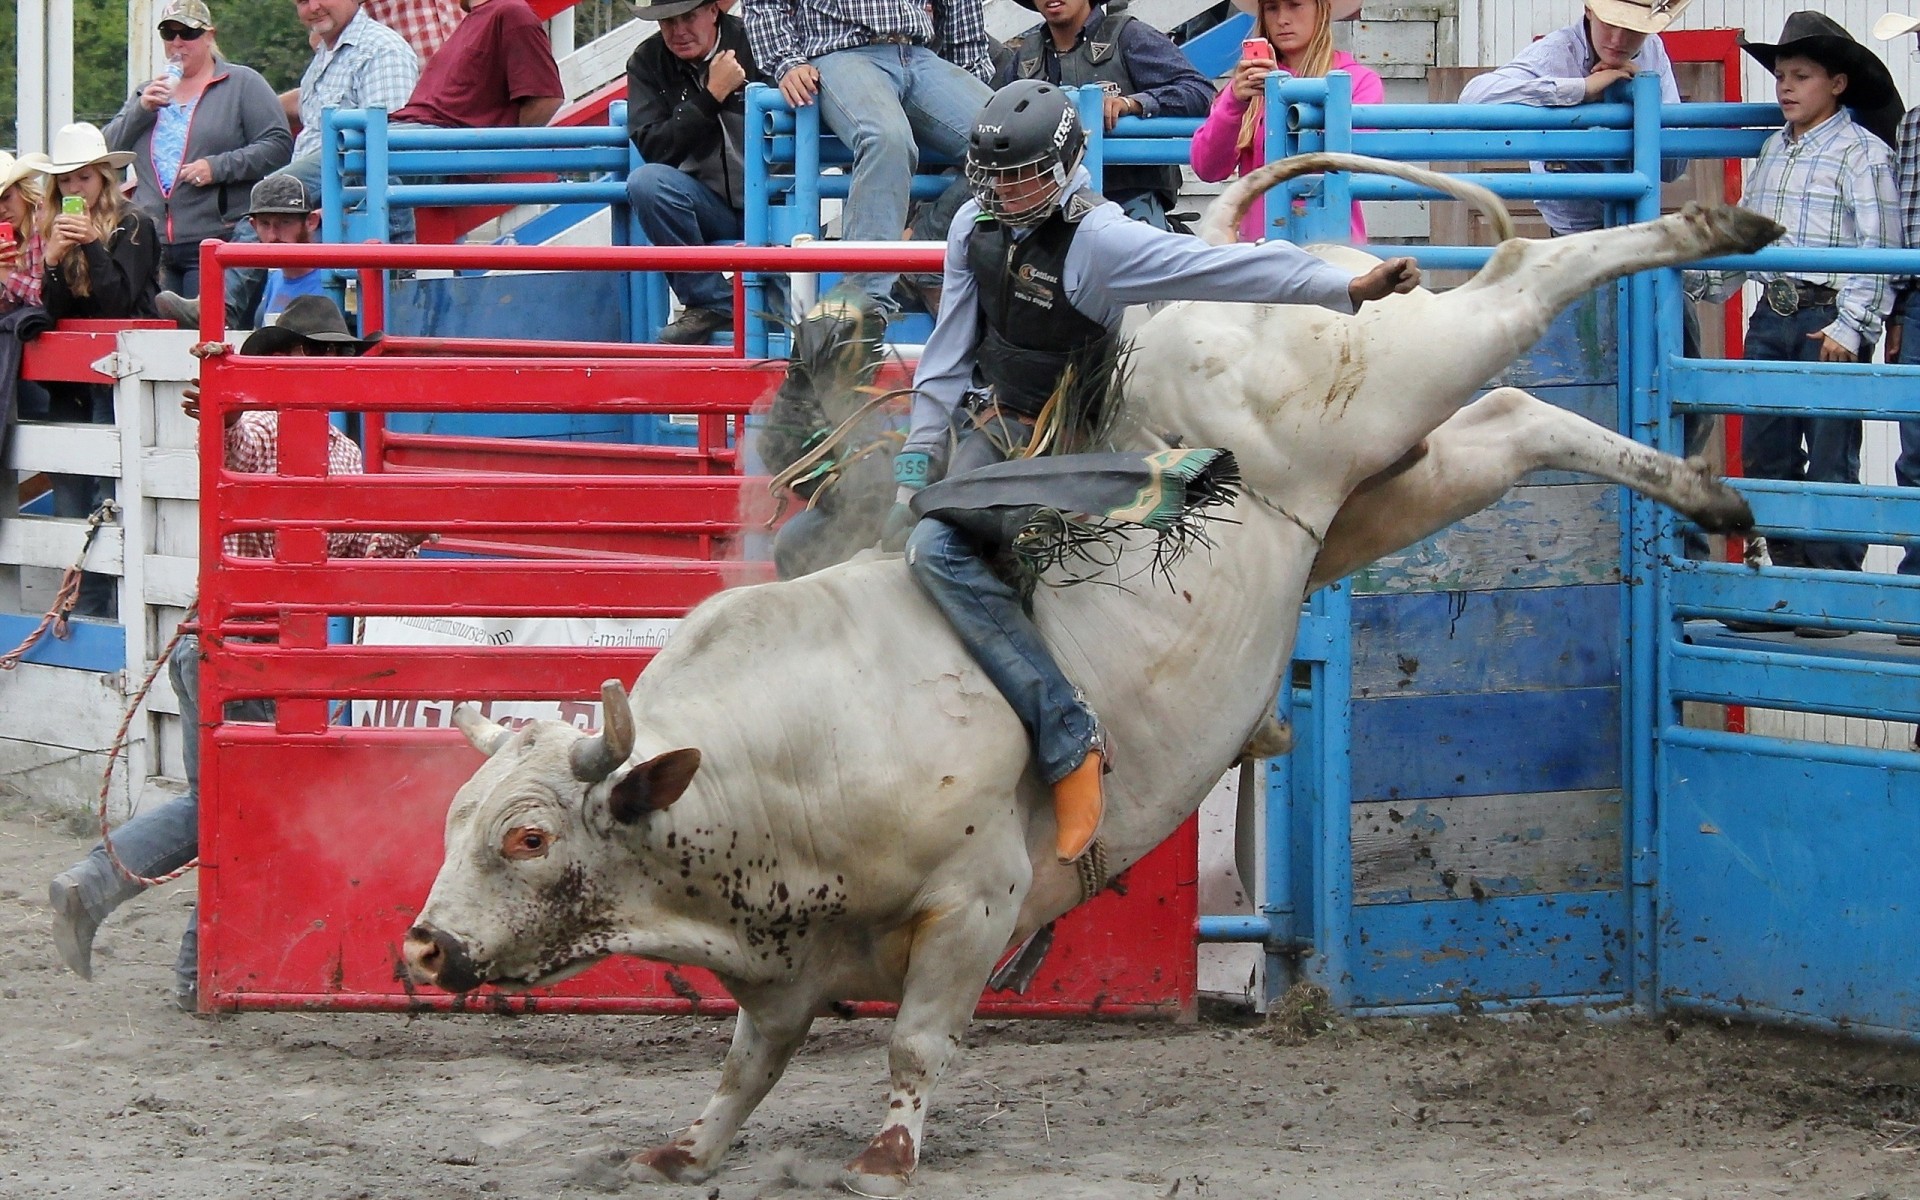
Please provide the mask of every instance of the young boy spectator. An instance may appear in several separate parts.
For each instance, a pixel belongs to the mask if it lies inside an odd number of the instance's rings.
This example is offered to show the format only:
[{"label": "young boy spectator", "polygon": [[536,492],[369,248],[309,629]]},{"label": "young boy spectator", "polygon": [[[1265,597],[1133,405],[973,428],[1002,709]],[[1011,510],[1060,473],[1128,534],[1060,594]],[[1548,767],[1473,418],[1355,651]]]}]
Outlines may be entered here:
[{"label": "young boy spectator", "polygon": [[[1045,23],[1024,33],[1014,44],[1015,56],[998,70],[994,82],[997,89],[1019,78],[1035,78],[1065,86],[1098,85],[1107,92],[1104,102],[1105,129],[1110,132],[1120,116],[1206,117],[1215,98],[1214,89],[1166,34],[1124,11],[1124,0],[1111,4],[1082,0],[1050,0],[1043,8],[1037,0],[1017,0],[1023,6],[1040,13]],[[1181,185],[1181,170],[1172,166],[1108,166],[1099,189],[1130,216],[1167,230],[1167,213],[1176,205]]]},{"label": "young boy spectator", "polygon": [[[1785,226],[1782,247],[1899,247],[1899,209],[1890,147],[1896,132],[1887,119],[1900,100],[1887,66],[1824,14],[1800,11],[1788,17],[1778,43],[1742,43],[1747,52],[1773,73],[1786,127],[1768,138],[1750,175],[1743,204]],[[1892,290],[1884,276],[1802,272],[1796,275],[1757,273],[1752,278],[1765,289],[1748,325],[1746,358],[1781,361],[1857,362],[1869,358],[1892,304]],[[1862,426],[1858,420],[1749,414],[1743,420],[1742,457],[1749,478],[1858,484]],[[1768,539],[1776,565],[1859,571],[1865,548],[1856,544]],[[1692,289],[1714,300],[1730,295],[1745,280],[1744,272],[1712,272],[1695,278]],[[1802,626],[1802,637],[1842,636],[1845,631]]]},{"label": "young boy spectator", "polygon": [[[721,11],[715,0],[670,0],[634,9],[639,19],[659,22],[659,31],[636,47],[627,64],[629,137],[645,162],[626,181],[630,204],[650,243],[659,246],[703,245],[740,239],[744,232],[745,87],[749,81],[768,82],[756,69],[742,20]],[[732,326],[732,289],[719,272],[676,272],[667,281],[684,306],[681,315],[659,333],[659,340],[672,344],[704,344],[715,331]]]}]

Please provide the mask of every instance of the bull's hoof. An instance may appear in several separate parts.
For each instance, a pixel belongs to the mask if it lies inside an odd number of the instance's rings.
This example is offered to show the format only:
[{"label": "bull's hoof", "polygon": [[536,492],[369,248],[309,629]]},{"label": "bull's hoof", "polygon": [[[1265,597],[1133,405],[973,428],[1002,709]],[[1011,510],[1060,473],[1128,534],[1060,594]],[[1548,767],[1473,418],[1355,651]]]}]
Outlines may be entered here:
[{"label": "bull's hoof", "polygon": [[1745,533],[1753,528],[1754,518],[1750,505],[1744,496],[1715,475],[1705,460],[1699,457],[1692,457],[1686,460],[1687,467],[1697,475],[1706,498],[1686,514],[1710,533],[1735,534]]},{"label": "bull's hoof", "polygon": [[911,1134],[903,1126],[893,1126],[882,1131],[844,1170],[841,1177],[842,1186],[854,1195],[891,1198],[905,1196],[917,1155]]},{"label": "bull's hoof", "polygon": [[634,1156],[628,1161],[628,1174],[638,1182],[660,1184],[691,1184],[703,1182],[713,1173],[711,1169],[702,1169],[689,1151],[678,1143],[669,1143]]},{"label": "bull's hoof", "polygon": [[1754,252],[1773,242],[1786,232],[1783,226],[1752,210],[1736,205],[1716,205],[1700,210],[1710,230],[1713,245],[1722,252]]}]

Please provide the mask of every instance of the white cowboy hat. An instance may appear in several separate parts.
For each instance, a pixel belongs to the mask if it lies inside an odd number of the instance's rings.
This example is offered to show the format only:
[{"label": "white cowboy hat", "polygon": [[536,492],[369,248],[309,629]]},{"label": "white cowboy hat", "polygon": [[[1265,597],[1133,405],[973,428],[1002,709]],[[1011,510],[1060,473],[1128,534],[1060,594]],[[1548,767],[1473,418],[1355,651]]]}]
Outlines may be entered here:
[{"label": "white cowboy hat", "polygon": [[61,127],[54,137],[50,151],[34,169],[49,175],[66,174],[89,165],[100,164],[116,169],[125,167],[135,156],[131,151],[109,151],[100,128],[88,122],[76,122]]},{"label": "white cowboy hat", "polygon": [[44,155],[37,153],[30,153],[18,159],[4,151],[0,151],[0,195],[24,180],[41,173],[47,161]]},{"label": "white cowboy hat", "polygon": [[1657,34],[1665,30],[1689,4],[1692,0],[1587,0],[1585,7],[1604,23],[1644,34]]},{"label": "white cowboy hat", "polygon": [[[1330,0],[1331,20],[1336,21],[1352,20],[1359,16],[1363,0]],[[1233,0],[1235,7],[1254,16],[1258,21],[1260,5],[1259,0]]]},{"label": "white cowboy hat", "polygon": [[1891,40],[1920,29],[1920,18],[1899,13],[1888,13],[1877,20],[1871,30],[1873,36],[1880,40]]}]

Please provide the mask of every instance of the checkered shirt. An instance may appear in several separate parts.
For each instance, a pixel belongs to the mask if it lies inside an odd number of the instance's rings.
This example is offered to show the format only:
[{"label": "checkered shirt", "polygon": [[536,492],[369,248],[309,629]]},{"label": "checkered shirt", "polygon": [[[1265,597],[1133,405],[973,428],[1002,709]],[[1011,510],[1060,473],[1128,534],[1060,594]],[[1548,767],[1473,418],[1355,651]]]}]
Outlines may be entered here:
[{"label": "checkered shirt", "polygon": [[40,305],[45,271],[43,240],[38,230],[30,231],[17,231],[16,236],[25,233],[25,263],[12,273],[0,290],[0,312],[20,307]]},{"label": "checkered shirt", "polygon": [[456,0],[364,0],[363,8],[376,21],[397,33],[414,48],[423,67],[447,39],[465,15]]},{"label": "checkered shirt", "polygon": [[[1796,140],[1786,128],[1768,137],[1748,180],[1741,204],[1784,225],[1787,233],[1775,244],[1782,247],[1888,248],[1901,246],[1901,211],[1891,154],[1882,142],[1854,121],[1844,106],[1836,115]],[[1892,304],[1893,290],[1886,276],[1801,272],[1792,278],[1837,289],[1838,319],[1823,332],[1856,354],[1877,341]],[[1708,272],[1688,291],[1712,299],[1724,298],[1737,289],[1747,276],[1740,272]],[[1762,282],[1775,278],[1775,273],[1755,272],[1751,278]]]},{"label": "checkered shirt", "polygon": [[[1920,106],[1907,111],[1900,125],[1898,135],[1897,187],[1904,238],[1902,245],[1907,248],[1920,248]],[[1914,290],[1920,287],[1920,276],[1907,276],[1895,279],[1894,283],[1901,293],[1897,308],[1903,309],[1912,303]]]},{"label": "checkered shirt", "polygon": [[328,109],[384,108],[390,113],[405,107],[420,76],[420,57],[398,33],[372,19],[364,8],[356,11],[331,50],[321,44],[302,77],[300,88],[300,116],[302,128],[293,148],[294,159],[319,153],[322,115]]},{"label": "checkered shirt", "polygon": [[936,51],[941,57],[972,72],[984,82],[991,81],[992,71],[982,0],[797,0],[744,0],[744,19],[754,59],[776,82],[793,68],[831,52],[900,37]]},{"label": "checkered shirt", "polygon": [[[278,474],[278,436],[277,413],[248,410],[227,427],[225,437],[225,462],[229,470],[244,473]],[[384,533],[328,533],[328,556],[346,558],[409,557],[424,537]],[[336,428],[328,427],[328,475],[363,474],[363,459],[359,447]],[[275,548],[275,536],[272,532],[255,530],[229,534],[222,540],[225,553],[241,557],[272,558]]]}]

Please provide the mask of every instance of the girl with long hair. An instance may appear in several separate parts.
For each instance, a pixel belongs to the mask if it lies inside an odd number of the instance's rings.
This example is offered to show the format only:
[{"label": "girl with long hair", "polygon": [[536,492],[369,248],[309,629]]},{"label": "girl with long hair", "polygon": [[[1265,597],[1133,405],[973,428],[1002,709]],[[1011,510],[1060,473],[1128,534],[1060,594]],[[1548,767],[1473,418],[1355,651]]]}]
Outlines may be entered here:
[{"label": "girl with long hair", "polygon": [[[1244,56],[1235,68],[1227,86],[1221,89],[1205,122],[1194,136],[1190,152],[1191,165],[1200,179],[1216,182],[1251,170],[1264,162],[1266,141],[1265,80],[1277,70],[1297,78],[1317,78],[1341,70],[1352,76],[1354,104],[1376,104],[1384,102],[1384,86],[1379,76],[1333,45],[1332,22],[1358,17],[1361,0],[1234,0],[1235,6],[1255,16],[1255,27],[1248,41],[1264,40],[1273,53]],[[1241,239],[1251,241],[1265,236],[1267,221],[1263,199],[1255,204],[1241,224]],[[1350,235],[1356,244],[1367,240],[1360,204],[1353,203]]]},{"label": "girl with long hair", "polygon": [[40,304],[44,271],[43,238],[38,227],[41,202],[41,187],[36,166],[41,157],[33,154],[17,161],[11,154],[0,152],[0,221],[10,233],[0,237],[0,313]]}]

